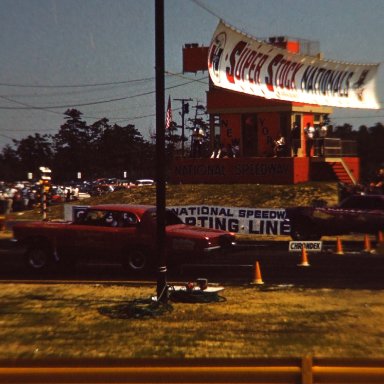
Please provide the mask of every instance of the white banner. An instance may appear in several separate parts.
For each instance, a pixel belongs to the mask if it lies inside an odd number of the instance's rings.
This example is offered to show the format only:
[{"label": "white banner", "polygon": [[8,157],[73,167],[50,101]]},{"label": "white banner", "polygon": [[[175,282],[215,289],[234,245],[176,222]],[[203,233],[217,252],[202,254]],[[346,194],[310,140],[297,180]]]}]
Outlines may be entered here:
[{"label": "white banner", "polygon": [[247,234],[270,235],[290,235],[290,226],[289,221],[286,217],[286,213],[285,209],[276,208],[268,209],[246,208],[198,205],[200,206],[189,205],[183,206],[167,207],[182,219],[185,224],[224,230],[236,233]]},{"label": "white banner", "polygon": [[[188,205],[184,206],[166,207],[171,210],[186,224],[209,228],[220,229],[236,233],[245,234],[274,235],[290,235],[290,228],[289,219],[287,218],[285,209],[279,208],[263,209],[253,208],[246,208],[198,205]],[[90,206],[64,204],[64,221],[73,221],[82,212]]]},{"label": "white banner", "polygon": [[308,56],[292,53],[242,33],[225,24],[220,22],[215,32],[210,46],[208,58],[208,67],[211,79],[215,85],[223,88],[270,99],[275,99],[327,106],[356,108],[379,109],[380,105],[376,95],[376,77],[379,64],[356,64],[324,60],[319,59],[313,56]]}]

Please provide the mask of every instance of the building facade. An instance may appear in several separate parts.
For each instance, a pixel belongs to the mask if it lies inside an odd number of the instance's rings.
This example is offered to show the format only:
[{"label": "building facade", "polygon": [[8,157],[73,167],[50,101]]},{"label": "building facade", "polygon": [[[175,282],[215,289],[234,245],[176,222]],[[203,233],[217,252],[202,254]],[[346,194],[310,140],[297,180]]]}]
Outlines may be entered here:
[{"label": "building facade", "polygon": [[[328,138],[324,140],[316,137],[314,144],[309,152],[305,127],[309,125],[319,130],[332,112],[332,107],[265,98],[234,91],[215,86],[210,80],[207,95],[207,111],[210,116],[210,156],[193,158],[188,157],[175,159],[170,174],[171,181],[185,183],[240,183],[291,184],[313,180],[332,180],[355,184],[359,179],[359,160],[353,152],[345,154],[340,140]],[[183,72],[204,71],[208,69],[208,47],[200,47],[196,44],[186,44],[183,50]],[[273,37],[268,40],[269,44],[282,48],[294,54],[300,52],[301,46],[300,41],[283,37]],[[284,138],[284,152],[276,153],[278,139]],[[319,145],[324,147],[320,153]],[[320,56],[318,50],[314,55]]]}]

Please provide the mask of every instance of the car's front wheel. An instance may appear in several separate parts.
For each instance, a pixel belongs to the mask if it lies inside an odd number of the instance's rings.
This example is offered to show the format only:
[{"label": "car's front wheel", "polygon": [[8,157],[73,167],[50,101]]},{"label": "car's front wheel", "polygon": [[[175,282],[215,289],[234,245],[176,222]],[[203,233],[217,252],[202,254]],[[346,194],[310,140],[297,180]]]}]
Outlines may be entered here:
[{"label": "car's front wheel", "polygon": [[123,265],[126,270],[133,272],[139,273],[148,270],[149,266],[149,260],[148,251],[145,251],[147,250],[140,248],[136,248],[138,249],[133,249],[128,251],[123,262]]}]

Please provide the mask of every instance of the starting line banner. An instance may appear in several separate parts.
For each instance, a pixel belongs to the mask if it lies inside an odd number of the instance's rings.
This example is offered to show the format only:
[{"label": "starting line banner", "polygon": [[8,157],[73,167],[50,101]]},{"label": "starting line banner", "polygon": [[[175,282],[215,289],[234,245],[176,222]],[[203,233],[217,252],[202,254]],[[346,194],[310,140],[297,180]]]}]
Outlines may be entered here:
[{"label": "starting line banner", "polygon": [[185,224],[193,225],[210,228],[226,230],[232,232],[242,234],[277,235],[290,235],[290,225],[286,215],[285,209],[268,209],[246,208],[201,205],[198,206],[192,205],[182,206],[169,207],[174,213],[182,219]]},{"label": "starting line banner", "polygon": [[[185,206],[178,206],[166,207],[177,215],[185,224],[208,228],[219,229],[241,234],[276,235],[290,235],[290,228],[289,219],[287,218],[285,209],[279,208],[268,209],[228,207],[219,206],[197,205],[187,205]],[[73,221],[78,214],[90,206],[69,205],[67,203],[64,207],[64,221]]]},{"label": "starting line banner", "polygon": [[288,51],[249,36],[220,21],[214,34],[210,45],[208,57],[208,68],[211,79],[216,86],[260,97],[327,106],[356,108],[379,109],[380,105],[376,93],[376,80],[379,64],[358,64],[323,60],[316,57],[292,53]]}]

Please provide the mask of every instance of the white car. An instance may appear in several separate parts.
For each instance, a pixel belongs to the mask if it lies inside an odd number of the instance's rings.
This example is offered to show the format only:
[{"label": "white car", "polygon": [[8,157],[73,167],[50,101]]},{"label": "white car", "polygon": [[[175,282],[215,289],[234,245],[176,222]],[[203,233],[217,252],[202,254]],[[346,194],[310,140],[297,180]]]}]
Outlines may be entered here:
[{"label": "white car", "polygon": [[148,185],[150,186],[155,185],[155,181],[151,179],[139,179],[135,181],[135,185],[138,186],[148,186]]}]

